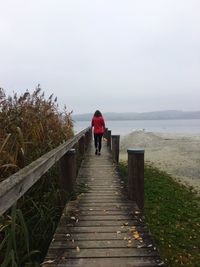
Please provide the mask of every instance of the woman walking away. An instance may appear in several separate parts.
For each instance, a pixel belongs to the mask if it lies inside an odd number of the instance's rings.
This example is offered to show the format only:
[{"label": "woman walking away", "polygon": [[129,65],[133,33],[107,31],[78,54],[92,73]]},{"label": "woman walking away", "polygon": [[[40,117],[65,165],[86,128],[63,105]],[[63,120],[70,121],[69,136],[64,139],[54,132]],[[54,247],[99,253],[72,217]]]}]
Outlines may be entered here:
[{"label": "woman walking away", "polygon": [[92,119],[92,124],[91,122],[93,129],[94,136],[95,154],[101,155],[101,148],[102,138],[104,131],[105,127],[105,123],[102,115],[100,111],[98,110],[96,110]]}]

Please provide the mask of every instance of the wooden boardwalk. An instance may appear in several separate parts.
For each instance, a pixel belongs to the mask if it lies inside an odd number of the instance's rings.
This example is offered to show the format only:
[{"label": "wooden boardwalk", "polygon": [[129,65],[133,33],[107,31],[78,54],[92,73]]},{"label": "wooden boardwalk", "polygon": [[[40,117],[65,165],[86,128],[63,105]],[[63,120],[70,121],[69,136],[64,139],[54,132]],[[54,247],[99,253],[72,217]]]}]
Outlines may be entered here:
[{"label": "wooden boardwalk", "polygon": [[69,202],[64,209],[62,217],[42,266],[77,267],[115,267],[164,266],[159,256],[158,250],[154,247],[150,233],[144,223],[143,217],[137,207],[136,203],[127,199],[123,183],[120,179],[106,145],[104,143],[101,156],[96,156],[92,144],[89,148],[87,152],[78,176],[78,183],[84,185],[85,192],[81,194],[77,200]]}]

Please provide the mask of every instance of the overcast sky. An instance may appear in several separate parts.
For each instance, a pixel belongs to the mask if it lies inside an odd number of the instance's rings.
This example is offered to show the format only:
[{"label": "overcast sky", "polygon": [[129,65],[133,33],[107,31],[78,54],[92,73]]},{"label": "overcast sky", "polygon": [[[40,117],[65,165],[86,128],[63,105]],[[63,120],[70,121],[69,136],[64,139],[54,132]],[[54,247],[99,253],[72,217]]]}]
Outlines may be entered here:
[{"label": "overcast sky", "polygon": [[5,0],[0,0],[0,85],[10,94],[13,90],[20,93],[28,89],[34,89],[39,83],[47,96],[53,93],[57,97],[60,104],[66,104],[68,111],[74,110],[74,114],[92,112],[99,108],[102,112],[112,111],[119,112],[128,111],[139,112],[171,109],[188,110],[200,110],[200,0],[194,0]]}]

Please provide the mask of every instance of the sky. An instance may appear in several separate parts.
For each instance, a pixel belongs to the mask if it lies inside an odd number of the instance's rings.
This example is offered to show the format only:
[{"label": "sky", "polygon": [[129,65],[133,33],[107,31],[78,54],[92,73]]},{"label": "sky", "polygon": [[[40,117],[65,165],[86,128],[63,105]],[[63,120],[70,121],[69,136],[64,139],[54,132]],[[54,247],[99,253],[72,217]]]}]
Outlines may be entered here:
[{"label": "sky", "polygon": [[52,93],[58,97],[58,102],[61,106],[66,105],[68,110],[76,114],[94,112],[97,108],[103,112],[143,112],[163,110],[182,110],[189,111],[200,110],[200,14],[200,0],[60,0],[0,0],[0,86],[10,95],[13,91],[21,94],[28,89],[32,91],[39,83],[48,98]]}]

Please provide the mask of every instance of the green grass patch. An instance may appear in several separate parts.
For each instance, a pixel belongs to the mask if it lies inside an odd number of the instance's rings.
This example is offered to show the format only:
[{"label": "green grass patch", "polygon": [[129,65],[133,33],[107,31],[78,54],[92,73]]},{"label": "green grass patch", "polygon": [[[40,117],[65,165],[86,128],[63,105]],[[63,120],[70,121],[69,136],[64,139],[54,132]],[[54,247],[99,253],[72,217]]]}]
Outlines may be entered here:
[{"label": "green grass patch", "polygon": [[[151,166],[147,165],[145,167],[145,216],[146,222],[153,236],[155,243],[159,250],[161,257],[169,267],[177,267],[181,266],[188,267],[200,267],[200,198],[193,192],[192,188],[187,188],[174,181],[172,177],[165,172]],[[122,176],[127,183],[127,163],[120,163],[119,169]]]}]

